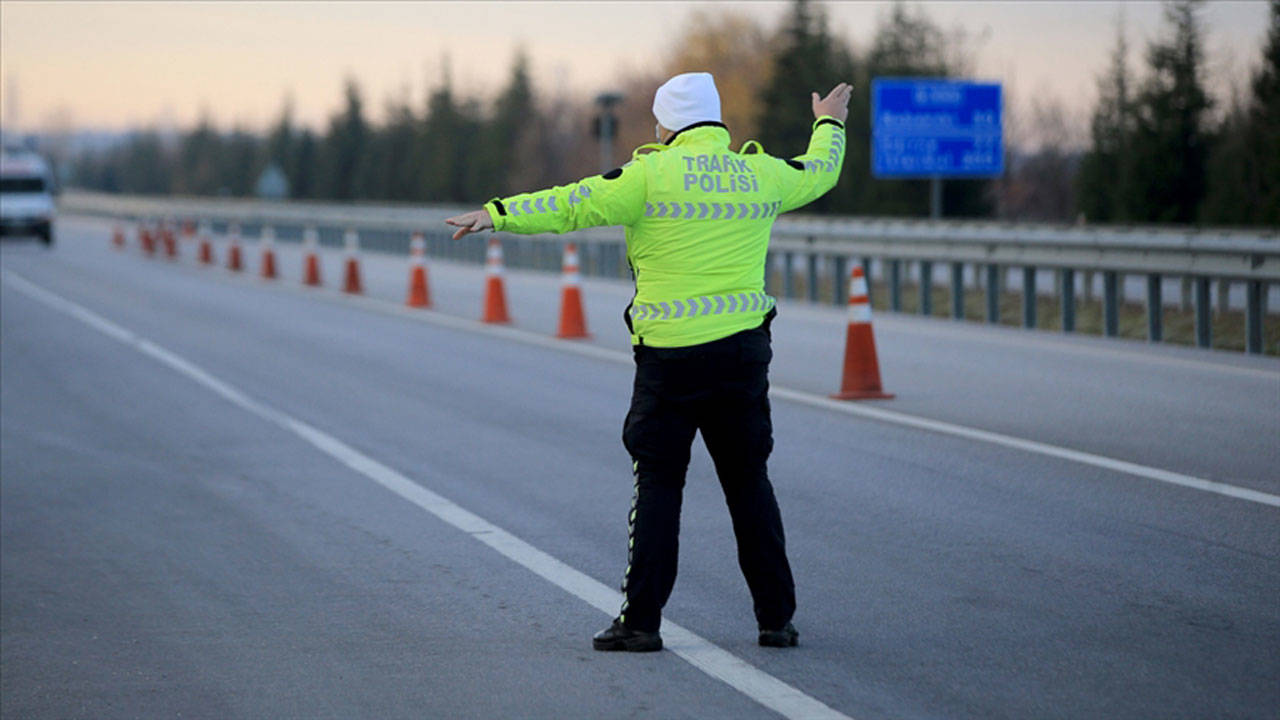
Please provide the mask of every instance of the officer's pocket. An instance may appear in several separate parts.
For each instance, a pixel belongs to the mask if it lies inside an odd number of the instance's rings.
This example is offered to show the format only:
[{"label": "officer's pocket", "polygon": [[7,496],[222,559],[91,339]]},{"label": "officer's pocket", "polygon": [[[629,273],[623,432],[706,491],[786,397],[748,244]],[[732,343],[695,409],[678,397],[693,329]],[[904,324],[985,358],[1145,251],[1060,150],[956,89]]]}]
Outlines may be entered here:
[{"label": "officer's pocket", "polygon": [[768,333],[763,326],[746,334],[741,345],[740,354],[741,361],[744,365],[761,364],[767,365],[772,359],[771,341]]}]

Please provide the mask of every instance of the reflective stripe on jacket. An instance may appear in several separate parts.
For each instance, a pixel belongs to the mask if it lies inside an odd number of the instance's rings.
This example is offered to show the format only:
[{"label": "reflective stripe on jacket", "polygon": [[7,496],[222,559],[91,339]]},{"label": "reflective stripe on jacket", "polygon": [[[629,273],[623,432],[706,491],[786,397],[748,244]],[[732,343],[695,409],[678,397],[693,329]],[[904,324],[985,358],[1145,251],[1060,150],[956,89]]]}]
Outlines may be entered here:
[{"label": "reflective stripe on jacket", "polygon": [[837,183],[847,143],[843,123],[825,116],[815,121],[807,152],[788,161],[762,153],[744,154],[729,150],[730,134],[721,123],[698,123],[679,132],[664,145],[643,145],[623,167],[570,184],[490,201],[486,205],[497,231],[527,234],[565,232],[594,226],[619,225],[625,226],[627,258],[635,278],[636,293],[628,312],[632,343],[663,347],[686,346],[709,342],[759,325],[776,301],[764,292],[764,267],[771,226],[779,214],[803,206],[830,190]]}]

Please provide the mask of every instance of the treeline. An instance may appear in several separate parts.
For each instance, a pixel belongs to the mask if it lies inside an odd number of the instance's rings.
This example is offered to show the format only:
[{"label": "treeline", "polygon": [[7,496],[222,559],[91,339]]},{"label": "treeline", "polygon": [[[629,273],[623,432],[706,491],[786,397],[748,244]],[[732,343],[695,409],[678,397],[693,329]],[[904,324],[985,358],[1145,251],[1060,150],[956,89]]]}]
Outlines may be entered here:
[{"label": "treeline", "polygon": [[[1144,75],[1136,78],[1128,68],[1126,40],[1121,29],[1110,68],[1099,79],[1100,99],[1092,114],[1086,150],[1069,145],[1061,106],[1038,106],[1029,118],[1018,118],[1006,97],[1006,120],[1037,136],[1036,150],[1027,151],[1006,131],[1008,161],[1002,178],[946,181],[943,201],[945,215],[1064,221],[1272,224],[1280,223],[1280,0],[1271,0],[1267,43],[1248,89],[1217,114],[1205,86],[1204,33],[1197,0],[1167,2],[1163,34],[1146,48]],[[526,57],[519,55],[497,96],[484,100],[455,91],[447,67],[418,108],[407,98],[388,99],[382,123],[371,123],[359,84],[348,80],[343,103],[320,134],[298,126],[287,101],[274,128],[264,137],[241,130],[220,133],[207,119],[169,143],[153,132],[142,132],[111,151],[79,157],[70,170],[74,185],[128,193],[249,196],[269,166],[286,178],[289,197],[299,199],[479,202],[494,196],[569,181],[600,170],[600,147],[590,128],[597,111],[591,102],[535,95]],[[920,9],[898,3],[883,17],[866,49],[853,48],[832,33],[822,7],[795,0],[779,28],[770,31],[732,10],[695,15],[674,39],[663,65],[619,79],[617,164],[624,161],[631,147],[654,140],[650,106],[655,88],[670,75],[691,70],[712,71],[721,93],[723,114],[737,145],[755,138],[773,155],[791,156],[804,151],[812,119],[807,92],[850,79],[857,89],[849,111],[849,143],[842,182],[808,210],[843,214],[925,216],[929,208],[929,184],[923,180],[876,180],[870,173],[870,82],[881,76],[969,77],[972,73],[971,43],[961,31],[945,32]]]},{"label": "treeline", "polygon": [[1220,122],[1212,122],[1213,101],[1205,89],[1203,28],[1198,14],[1202,3],[1185,1],[1165,5],[1166,35],[1146,47],[1146,75],[1139,80],[1131,76],[1127,64],[1127,43],[1122,29],[1118,34],[1109,70],[1099,79],[1099,100],[1091,119],[1089,148],[1083,157],[1077,181],[1079,210],[1091,220],[1106,222],[1206,223],[1244,225],[1280,225],[1280,0],[1271,0],[1268,33],[1262,56],[1245,94],[1234,92]]},{"label": "treeline", "polygon": [[110,192],[160,194],[247,196],[257,194],[259,178],[270,168],[284,175],[288,197],[296,199],[443,202],[476,201],[513,190],[517,180],[567,179],[546,129],[571,110],[564,107],[537,107],[525,57],[519,56],[507,84],[486,112],[477,98],[459,97],[453,89],[447,68],[438,86],[430,89],[425,107],[416,110],[407,99],[388,100],[383,124],[371,123],[360,87],[353,78],[345,83],[343,108],[331,117],[322,134],[298,125],[287,100],[276,124],[264,137],[240,129],[221,134],[207,117],[169,143],[155,130],[136,133],[128,141],[108,151],[86,154],[74,159],[69,173],[71,185]]}]

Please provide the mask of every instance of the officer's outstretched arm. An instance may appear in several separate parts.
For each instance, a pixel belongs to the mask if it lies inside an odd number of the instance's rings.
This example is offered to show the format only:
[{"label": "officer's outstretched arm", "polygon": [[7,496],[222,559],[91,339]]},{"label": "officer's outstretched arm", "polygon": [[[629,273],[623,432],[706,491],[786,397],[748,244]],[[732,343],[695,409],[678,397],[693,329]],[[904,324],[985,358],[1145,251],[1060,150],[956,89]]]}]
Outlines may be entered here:
[{"label": "officer's outstretched arm", "polygon": [[816,119],[807,151],[803,154],[788,160],[779,160],[777,170],[783,196],[780,212],[785,212],[805,205],[829,191],[836,183],[839,177],[845,153],[846,137],[843,121],[825,115]]},{"label": "officer's outstretched arm", "polygon": [[633,224],[643,216],[646,186],[644,170],[637,162],[601,175],[590,176],[578,182],[539,191],[494,199],[485,204],[495,230],[525,234],[548,233],[562,233],[589,227]]}]

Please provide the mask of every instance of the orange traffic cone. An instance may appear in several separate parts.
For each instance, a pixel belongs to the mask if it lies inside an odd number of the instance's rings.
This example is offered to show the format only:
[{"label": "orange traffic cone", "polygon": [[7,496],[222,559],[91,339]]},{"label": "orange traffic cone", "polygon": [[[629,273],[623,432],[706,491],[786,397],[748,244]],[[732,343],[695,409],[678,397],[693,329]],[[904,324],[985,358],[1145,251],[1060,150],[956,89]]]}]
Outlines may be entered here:
[{"label": "orange traffic cone", "polygon": [[563,259],[563,277],[561,310],[557,338],[588,338],[580,288],[580,278],[577,248],[575,243],[566,243]]},{"label": "orange traffic cone", "polygon": [[354,229],[348,229],[344,236],[345,256],[345,267],[344,292],[355,294],[362,294],[362,289],[358,258],[359,241],[358,235]]},{"label": "orange traffic cone", "polygon": [[270,226],[264,226],[261,231],[259,244],[261,248],[261,277],[268,279],[273,279],[277,276],[274,249],[274,232]]},{"label": "orange traffic cone", "polygon": [[883,392],[880,377],[871,321],[871,312],[866,281],[861,264],[855,264],[851,272],[845,354],[842,380],[840,392],[830,397],[843,400],[866,399],[889,399],[895,395]]},{"label": "orange traffic cone", "polygon": [[486,323],[507,323],[511,321],[507,311],[504,286],[502,277],[503,273],[503,257],[501,241],[495,236],[490,238],[486,256],[486,289],[482,321]]},{"label": "orange traffic cone", "polygon": [[229,238],[228,259],[228,269],[235,272],[241,271],[243,266],[240,244],[240,227],[236,224],[231,224],[228,229]]},{"label": "orange traffic cone", "polygon": [[406,306],[426,308],[430,307],[430,298],[427,284],[426,269],[424,264],[425,242],[422,232],[415,232],[412,236],[410,246],[411,268],[409,286],[406,302]]},{"label": "orange traffic cone", "polygon": [[304,271],[303,284],[310,286],[318,286],[322,285],[318,252],[318,234],[315,228],[307,227],[304,231],[303,243],[305,248]]},{"label": "orange traffic cone", "polygon": [[199,262],[204,265],[209,265],[213,264],[213,256],[212,245],[210,237],[210,229],[207,223],[200,227],[199,236]]},{"label": "orange traffic cone", "polygon": [[173,228],[167,224],[162,224],[161,235],[167,259],[176,260],[178,256],[177,242]]},{"label": "orange traffic cone", "polygon": [[125,245],[124,229],[118,224],[113,227],[111,240],[114,247],[120,250],[124,249]]},{"label": "orange traffic cone", "polygon": [[143,252],[148,256],[153,255],[155,250],[155,241],[151,229],[144,220],[139,224],[138,233],[140,246]]}]

